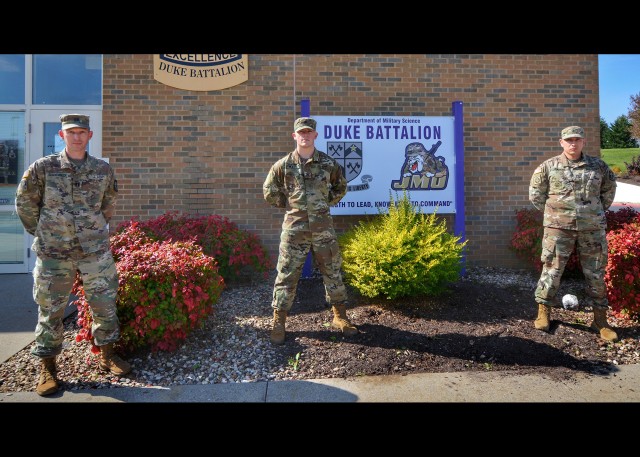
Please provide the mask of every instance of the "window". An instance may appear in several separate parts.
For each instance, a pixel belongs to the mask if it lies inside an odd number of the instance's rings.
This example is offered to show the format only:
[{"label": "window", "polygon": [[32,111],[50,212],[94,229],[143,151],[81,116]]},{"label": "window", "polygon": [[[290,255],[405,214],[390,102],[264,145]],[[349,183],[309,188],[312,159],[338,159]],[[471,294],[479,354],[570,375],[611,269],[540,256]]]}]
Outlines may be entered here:
[{"label": "window", "polygon": [[21,54],[0,54],[0,104],[17,104],[21,105],[25,103],[25,55]]},{"label": "window", "polygon": [[63,55],[33,55],[33,105],[102,105],[102,55],[98,54],[94,55]]}]

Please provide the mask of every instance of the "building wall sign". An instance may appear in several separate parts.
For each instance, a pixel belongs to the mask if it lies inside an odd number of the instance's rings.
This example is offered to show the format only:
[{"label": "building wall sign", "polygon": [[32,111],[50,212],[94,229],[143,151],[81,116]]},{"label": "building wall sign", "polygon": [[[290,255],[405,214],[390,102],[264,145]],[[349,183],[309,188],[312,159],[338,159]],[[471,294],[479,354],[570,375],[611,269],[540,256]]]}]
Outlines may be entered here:
[{"label": "building wall sign", "polygon": [[207,91],[224,89],[238,85],[248,80],[248,56],[244,54],[159,54],[154,56],[154,79],[166,85],[180,89],[196,91]]},{"label": "building wall sign", "polygon": [[422,213],[456,214],[456,178],[455,174],[456,154],[454,147],[454,116],[441,117],[343,116],[312,116],[317,122],[318,137],[315,144],[318,149],[322,150],[338,161],[343,169],[348,182],[346,195],[340,202],[331,208],[331,215],[372,215],[387,211],[390,198],[401,198],[405,190],[413,205],[419,206]]}]

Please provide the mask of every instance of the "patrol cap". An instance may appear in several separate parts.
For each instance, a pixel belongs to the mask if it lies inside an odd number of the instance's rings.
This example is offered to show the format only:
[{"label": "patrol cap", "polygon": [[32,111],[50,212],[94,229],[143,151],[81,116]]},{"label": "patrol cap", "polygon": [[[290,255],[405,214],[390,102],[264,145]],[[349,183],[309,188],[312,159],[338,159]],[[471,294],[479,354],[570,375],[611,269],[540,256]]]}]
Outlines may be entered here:
[{"label": "patrol cap", "polygon": [[581,127],[577,126],[570,126],[565,128],[564,128],[561,133],[561,139],[574,138],[584,138],[584,131]]},{"label": "patrol cap", "polygon": [[316,126],[317,124],[315,120],[311,118],[307,117],[301,117],[296,120],[294,124],[294,132],[298,132],[299,130],[306,129],[316,130]]},{"label": "patrol cap", "polygon": [[81,114],[64,114],[60,116],[60,120],[62,124],[62,130],[73,128],[83,128],[90,129],[89,124],[89,116]]}]

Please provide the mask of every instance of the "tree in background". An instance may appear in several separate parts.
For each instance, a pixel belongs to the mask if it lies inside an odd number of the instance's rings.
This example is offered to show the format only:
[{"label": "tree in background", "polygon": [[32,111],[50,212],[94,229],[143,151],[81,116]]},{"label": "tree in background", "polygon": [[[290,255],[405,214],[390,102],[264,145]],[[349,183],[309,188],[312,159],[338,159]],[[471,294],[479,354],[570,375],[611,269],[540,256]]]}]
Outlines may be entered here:
[{"label": "tree in background", "polygon": [[609,126],[606,122],[603,117],[600,117],[600,148],[602,149],[606,149],[608,148],[607,144],[608,144],[610,133],[611,135],[611,130]]},{"label": "tree in background", "polygon": [[[628,115],[628,117],[631,123],[631,136],[637,140],[640,140],[640,93],[630,96],[631,102],[631,106]],[[636,140],[636,146],[638,143]]]},{"label": "tree in background", "polygon": [[604,148],[608,149],[611,148],[633,148],[637,147],[637,143],[631,133],[631,128],[632,124],[626,116],[620,115],[610,126],[610,131],[608,136],[604,142]]}]

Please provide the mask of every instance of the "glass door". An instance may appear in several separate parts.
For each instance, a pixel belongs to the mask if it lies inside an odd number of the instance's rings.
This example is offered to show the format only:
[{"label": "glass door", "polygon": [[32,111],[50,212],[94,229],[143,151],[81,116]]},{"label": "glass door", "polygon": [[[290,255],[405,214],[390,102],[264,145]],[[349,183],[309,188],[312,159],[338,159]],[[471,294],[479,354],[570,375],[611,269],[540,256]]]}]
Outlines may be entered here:
[{"label": "glass door", "polygon": [[24,235],[24,230],[15,210],[15,195],[18,184],[23,174],[25,161],[25,113],[21,111],[5,111],[0,113],[0,273],[27,273],[27,248]]}]

